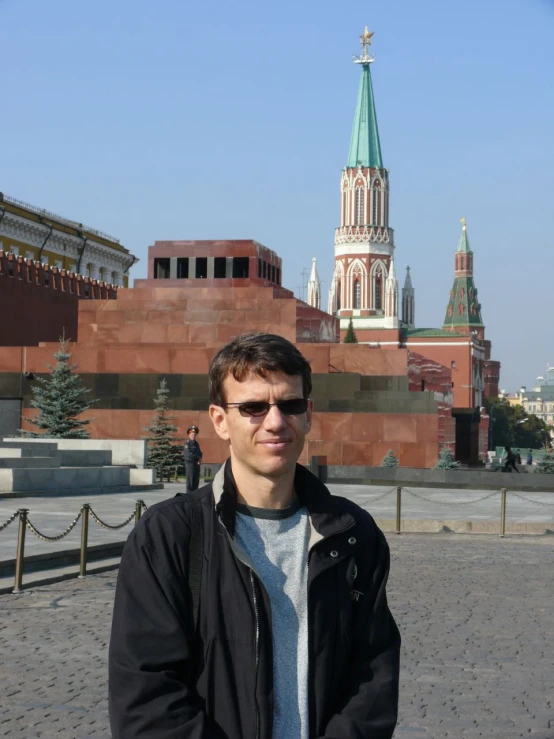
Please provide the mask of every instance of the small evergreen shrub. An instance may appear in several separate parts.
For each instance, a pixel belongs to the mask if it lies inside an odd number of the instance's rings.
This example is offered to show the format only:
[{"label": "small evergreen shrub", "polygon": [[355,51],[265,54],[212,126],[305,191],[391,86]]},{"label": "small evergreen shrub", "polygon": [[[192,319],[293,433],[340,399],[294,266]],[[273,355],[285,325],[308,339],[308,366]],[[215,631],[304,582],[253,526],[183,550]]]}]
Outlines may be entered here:
[{"label": "small evergreen shrub", "polygon": [[50,375],[45,378],[36,377],[31,390],[32,394],[31,406],[39,411],[34,418],[27,419],[30,423],[38,428],[40,432],[21,430],[21,436],[35,438],[40,437],[74,439],[85,439],[91,436],[84,427],[90,423],[90,419],[80,419],[80,415],[91,407],[96,401],[88,397],[91,391],[82,384],[80,376],[74,371],[78,367],[69,363],[71,356],[69,340],[62,336],[59,340],[59,348],[53,356],[56,360],[56,366],[49,365]]},{"label": "small evergreen shrub", "polygon": [[389,450],[383,459],[381,465],[381,467],[391,468],[395,468],[400,466],[399,459],[395,455],[392,450]]},{"label": "small evergreen shrub", "polygon": [[443,448],[440,453],[438,461],[436,465],[435,469],[458,469],[460,464],[456,461],[452,452],[449,448]]},{"label": "small evergreen shrub", "polygon": [[352,316],[349,321],[347,332],[344,339],[343,343],[358,343],[355,331],[353,325]]},{"label": "small evergreen shrub", "polygon": [[148,434],[145,438],[148,442],[148,457],[147,466],[156,470],[160,481],[166,475],[168,482],[172,472],[183,460],[183,450],[181,444],[174,443],[183,441],[173,436],[178,429],[172,422],[175,418],[169,414],[170,409],[169,400],[170,392],[164,377],[158,387],[156,400],[154,400],[155,414],[150,425],[144,429]]},{"label": "small evergreen shrub", "polygon": [[554,474],[554,452],[548,452],[538,463],[536,467],[535,472],[539,474]]}]

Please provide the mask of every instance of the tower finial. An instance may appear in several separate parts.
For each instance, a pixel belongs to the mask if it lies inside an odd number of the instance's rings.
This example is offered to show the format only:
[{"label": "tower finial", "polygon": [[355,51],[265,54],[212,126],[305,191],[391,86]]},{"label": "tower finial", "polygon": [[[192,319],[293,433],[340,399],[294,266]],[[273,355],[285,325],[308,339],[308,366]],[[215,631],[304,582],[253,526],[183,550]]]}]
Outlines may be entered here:
[{"label": "tower finial", "polygon": [[371,45],[371,39],[375,32],[370,32],[366,25],[364,33],[360,37],[360,39],[363,51],[363,55],[359,57],[354,56],[354,62],[360,64],[366,65],[370,64],[375,60],[375,56],[370,56],[368,50]]},{"label": "tower finial", "polygon": [[462,227],[465,232],[467,224],[465,217],[462,217],[461,219]]}]

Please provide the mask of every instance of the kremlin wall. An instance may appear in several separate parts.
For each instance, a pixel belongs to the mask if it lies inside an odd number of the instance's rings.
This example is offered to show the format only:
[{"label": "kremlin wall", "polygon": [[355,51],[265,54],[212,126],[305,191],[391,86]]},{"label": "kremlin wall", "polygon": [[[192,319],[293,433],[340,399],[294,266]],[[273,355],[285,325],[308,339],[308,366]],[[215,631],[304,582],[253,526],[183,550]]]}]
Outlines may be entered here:
[{"label": "kremlin wall", "polygon": [[[18,246],[0,252],[0,307],[9,319],[0,323],[0,435],[13,435],[35,411],[30,406],[32,382],[47,371],[62,331],[72,342],[72,359],[97,403],[85,415],[92,419],[89,429],[93,438],[140,439],[153,416],[153,403],[160,380],[167,379],[180,438],[192,422],[199,426],[204,463],[221,463],[227,455],[226,445],[214,434],[208,416],[207,374],[211,359],[222,345],[245,330],[278,333],[297,345],[313,366],[314,421],[301,462],[318,455],[329,465],[378,466],[390,448],[405,467],[433,467],[441,448],[448,446],[462,463],[477,464],[487,457],[489,419],[483,408],[484,397],[498,395],[500,364],[491,358],[491,343],[487,340],[474,275],[474,254],[470,247],[465,219],[454,259],[454,280],[449,296],[445,293],[446,313],[441,328],[416,328],[416,293],[409,268],[400,294],[396,272],[394,232],[389,223],[390,177],[383,163],[370,70],[374,57],[369,55],[372,34],[366,29],[361,38],[363,54],[355,59],[362,72],[347,165],[340,174],[340,225],[335,231],[335,261],[327,311],[322,309],[321,285],[314,258],[305,303],[282,285],[282,261],[274,251],[253,240],[159,241],[149,247],[147,279],[136,279],[133,287],[116,287],[101,278],[115,274],[118,284],[136,259],[118,241],[42,210],[27,207],[27,216],[39,219],[28,227],[27,243],[35,243],[38,256],[54,232],[52,249],[73,248],[79,264],[87,264],[88,277],[17,254]],[[9,244],[23,215],[10,200],[9,211],[0,203],[0,245]],[[341,344],[351,322],[359,344]]]}]

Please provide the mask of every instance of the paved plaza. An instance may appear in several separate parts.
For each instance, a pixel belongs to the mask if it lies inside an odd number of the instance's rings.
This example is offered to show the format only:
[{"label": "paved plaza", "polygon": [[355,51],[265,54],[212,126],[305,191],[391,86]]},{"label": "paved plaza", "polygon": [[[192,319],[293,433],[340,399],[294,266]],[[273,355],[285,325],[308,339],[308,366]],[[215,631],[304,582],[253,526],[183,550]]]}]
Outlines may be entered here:
[{"label": "paved plaza", "polygon": [[[401,706],[396,737],[473,739],[477,737],[554,739],[554,536],[498,537],[490,534],[388,534],[392,555],[392,571],[388,595],[403,636]],[[0,595],[0,737],[109,738],[106,696],[106,657],[116,572],[26,590],[18,595]],[[110,524],[120,523],[132,512],[136,493],[85,497],[0,500],[0,525],[16,508],[27,507],[36,526],[51,536],[68,526],[83,502],[90,502],[96,512]],[[499,497],[488,493],[417,489],[403,497],[403,515],[414,520],[457,518],[498,521]],[[395,517],[395,490],[363,486],[336,485],[332,491],[352,498],[382,520]],[[515,497],[508,503],[512,520],[552,522],[552,496],[525,493],[522,499]],[[79,526],[67,537],[54,545],[42,542],[27,532],[27,552],[35,554],[65,547],[78,547]],[[14,557],[17,523],[0,532],[0,560]],[[91,525],[90,544],[124,540],[132,524],[114,533]],[[152,491],[141,496],[149,506],[183,488],[173,484],[162,491]]]},{"label": "paved plaza", "polygon": [[[554,612],[553,601],[554,537],[500,538],[489,536],[442,534],[388,535],[392,554],[392,572],[389,587],[390,603],[403,635],[400,721],[395,737],[472,739],[476,737],[554,739]],[[106,696],[106,658],[116,572],[29,590],[19,595],[0,595],[0,647],[2,670],[0,689],[0,736],[28,739],[43,737],[70,739],[109,736]]]}]

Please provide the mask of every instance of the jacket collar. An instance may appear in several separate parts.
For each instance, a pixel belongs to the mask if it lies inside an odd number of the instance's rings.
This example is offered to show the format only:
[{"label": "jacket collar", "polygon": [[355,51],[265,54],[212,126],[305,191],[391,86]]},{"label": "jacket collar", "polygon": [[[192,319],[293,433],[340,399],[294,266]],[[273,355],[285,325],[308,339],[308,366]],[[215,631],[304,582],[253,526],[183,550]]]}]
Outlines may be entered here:
[{"label": "jacket collar", "polygon": [[[297,463],[294,482],[296,492],[303,505],[308,509],[312,526],[321,539],[332,536],[350,528],[355,525],[355,520],[349,512],[342,499],[332,496],[326,486],[307,469]],[[231,462],[229,458],[215,476],[212,486],[216,513],[221,519],[231,536],[234,536],[237,490],[231,467]]]}]

